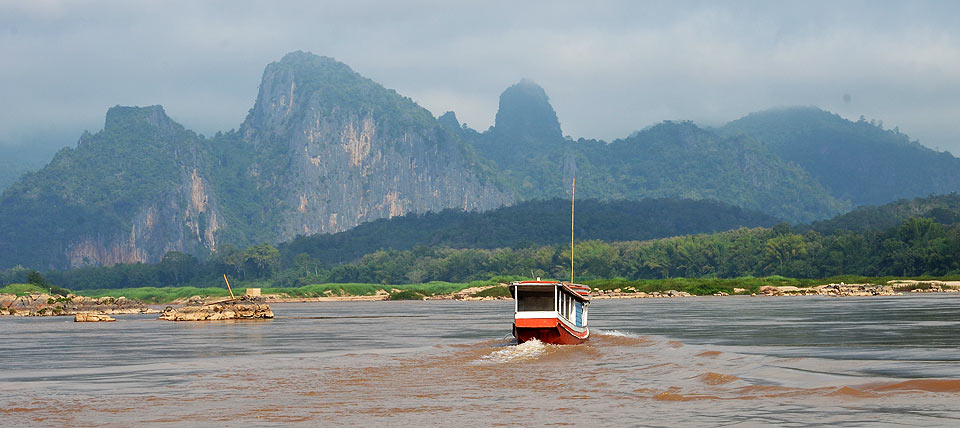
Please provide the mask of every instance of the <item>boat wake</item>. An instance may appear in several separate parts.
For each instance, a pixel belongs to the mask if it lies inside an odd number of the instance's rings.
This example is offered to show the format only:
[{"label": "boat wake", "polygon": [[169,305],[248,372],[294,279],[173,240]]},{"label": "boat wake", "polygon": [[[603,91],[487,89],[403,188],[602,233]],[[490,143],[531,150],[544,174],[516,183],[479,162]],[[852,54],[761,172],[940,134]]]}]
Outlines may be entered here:
[{"label": "boat wake", "polygon": [[533,339],[515,346],[508,346],[481,357],[480,362],[503,363],[533,359],[535,359],[543,355],[552,345],[545,344],[537,339]]},{"label": "boat wake", "polygon": [[592,333],[597,336],[605,336],[622,337],[629,338],[640,339],[643,338],[639,335],[627,332],[622,332],[618,330],[610,330],[596,329],[592,329]]}]

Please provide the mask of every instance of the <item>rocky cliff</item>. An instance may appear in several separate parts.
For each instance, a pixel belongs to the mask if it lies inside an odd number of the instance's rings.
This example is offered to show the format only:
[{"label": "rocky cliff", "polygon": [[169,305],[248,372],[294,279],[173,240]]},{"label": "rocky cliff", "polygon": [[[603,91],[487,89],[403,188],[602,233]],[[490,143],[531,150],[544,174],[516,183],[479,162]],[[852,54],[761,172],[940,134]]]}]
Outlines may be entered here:
[{"label": "rocky cliff", "polygon": [[242,141],[264,156],[279,156],[288,163],[278,178],[277,196],[282,207],[279,216],[279,239],[288,239],[299,235],[343,231],[370,220],[397,216],[412,212],[438,211],[447,208],[478,210],[494,208],[513,202],[513,196],[497,187],[492,175],[485,173],[481,161],[453,135],[442,127],[429,112],[408,99],[361,76],[345,65],[328,58],[299,52],[286,55],[280,62],[270,64],[265,70],[255,106],[241,128]]},{"label": "rocky cliff", "polygon": [[55,268],[158,261],[170,250],[202,256],[215,251],[222,241],[241,247],[258,242],[279,242],[299,235],[342,231],[374,219],[453,208],[482,211],[514,202],[484,161],[425,110],[412,101],[365,78],[335,60],[297,51],[266,67],[256,103],[239,130],[204,139],[171,120],[161,107],[114,107],[108,111],[103,131],[83,135],[75,148],[62,149],[48,166],[10,186],[0,198],[0,269],[20,264],[38,268]]},{"label": "rocky cliff", "polygon": [[169,250],[197,253],[216,248],[216,232],[220,227],[216,211],[216,201],[203,174],[198,168],[204,155],[200,137],[168,118],[161,107],[118,107],[107,111],[104,129],[96,134],[84,133],[76,147],[61,150],[48,165],[38,172],[29,174],[6,190],[0,198],[0,262],[5,267],[19,264],[43,268],[157,261]]}]

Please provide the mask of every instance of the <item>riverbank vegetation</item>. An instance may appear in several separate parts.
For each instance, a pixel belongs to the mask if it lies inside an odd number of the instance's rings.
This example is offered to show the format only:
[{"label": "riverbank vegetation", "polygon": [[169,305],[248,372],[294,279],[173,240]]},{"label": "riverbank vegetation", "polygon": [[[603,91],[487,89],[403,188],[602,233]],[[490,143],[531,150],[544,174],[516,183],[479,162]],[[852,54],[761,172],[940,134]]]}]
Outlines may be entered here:
[{"label": "riverbank vegetation", "polygon": [[[904,291],[914,288],[929,288],[934,281],[960,281],[960,275],[935,277],[878,277],[844,276],[820,279],[801,279],[778,276],[727,278],[681,278],[630,280],[622,279],[601,279],[582,281],[595,290],[650,293],[674,290],[696,295],[713,295],[721,292],[729,294],[755,294],[763,286],[785,286],[806,287],[843,282],[849,284],[885,284],[889,281],[908,279],[926,281],[918,284],[910,284],[897,290]],[[355,283],[333,284],[313,284],[300,287],[269,287],[261,289],[264,294],[293,298],[339,297],[385,295],[387,300],[418,300],[431,297],[446,296],[473,287],[479,287],[483,289],[468,295],[472,297],[510,297],[510,290],[501,284],[530,278],[512,277],[494,277],[488,280],[465,283],[436,282],[425,284],[410,284],[390,285]],[[230,295],[225,287],[139,287],[132,288],[81,290],[78,294],[89,297],[123,297],[135,299],[148,304],[163,304],[198,296],[206,298],[223,298]],[[24,294],[46,292],[38,287],[27,284],[15,284],[0,288],[0,294]],[[234,288],[234,294],[243,295],[246,288]]]},{"label": "riverbank vegetation", "polygon": [[[865,282],[864,278],[960,278],[960,198],[956,194],[896,202],[882,207],[860,209],[831,222],[794,226],[783,223],[769,227],[742,227],[723,232],[696,234],[657,239],[617,241],[612,235],[576,242],[575,279],[604,289],[627,288],[638,291],[678,290],[696,294],[710,294],[735,288],[754,289],[762,285],[808,285],[825,281]],[[157,264],[140,263],[44,272],[19,267],[0,272],[0,285],[29,283],[53,293],[67,289],[95,295],[118,295],[118,291],[148,301],[168,301],[209,290],[211,297],[223,291],[223,274],[227,273],[235,289],[262,288],[264,292],[299,297],[319,297],[325,295],[370,295],[381,290],[411,290],[424,296],[448,294],[476,282],[495,283],[506,278],[570,278],[570,244],[512,241],[498,248],[489,240],[478,246],[441,239],[437,245],[414,244],[426,240],[424,233],[405,233],[427,228],[412,217],[400,223],[412,223],[393,231],[382,222],[341,234],[302,238],[283,245],[259,244],[241,249],[222,244],[214,255],[202,259],[180,252],[170,252]],[[469,236],[515,236],[520,232],[498,233],[498,222],[466,221]],[[589,227],[616,230],[621,224],[606,227],[598,210]],[[455,236],[458,228],[447,225],[444,235]],[[887,228],[889,218],[900,218],[899,223]],[[922,213],[926,217],[904,217],[909,213]],[[387,241],[376,241],[375,236],[391,236]],[[379,249],[374,242],[393,242]],[[522,222],[503,223],[514,229]],[[846,227],[860,224],[854,232]]]},{"label": "riverbank vegetation", "polygon": [[[721,233],[692,235],[644,241],[621,242],[594,240],[577,243],[575,268],[577,281],[621,279],[628,281],[679,278],[719,279],[778,276],[802,279],[827,278],[848,275],[871,277],[893,276],[902,277],[960,275],[960,224],[945,225],[928,218],[909,218],[896,227],[875,231],[851,232],[843,230],[825,234],[812,230],[800,231],[783,224],[768,228],[741,228]],[[297,288],[313,284],[339,284],[346,290],[350,284],[421,284],[484,281],[496,276],[569,278],[570,245],[520,245],[510,248],[483,249],[418,246],[409,250],[380,250],[343,263],[324,263],[303,252],[291,257],[269,244],[261,244],[242,251],[225,248],[206,262],[182,253],[171,252],[158,264],[123,264],[110,267],[88,267],[66,271],[52,271],[44,274],[47,282],[74,290],[177,286],[222,287],[225,272],[238,287]],[[23,283],[28,271],[11,269],[3,273],[3,283]]]}]

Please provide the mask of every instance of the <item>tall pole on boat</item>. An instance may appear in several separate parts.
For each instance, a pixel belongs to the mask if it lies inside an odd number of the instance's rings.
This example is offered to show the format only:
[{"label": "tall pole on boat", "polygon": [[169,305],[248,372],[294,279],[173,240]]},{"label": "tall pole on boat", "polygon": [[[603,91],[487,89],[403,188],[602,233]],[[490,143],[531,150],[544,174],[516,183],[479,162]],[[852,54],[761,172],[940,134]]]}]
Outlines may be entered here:
[{"label": "tall pole on boat", "polygon": [[574,225],[575,191],[575,177],[573,177],[572,188],[571,213],[571,278],[570,283],[573,284],[574,278]]}]

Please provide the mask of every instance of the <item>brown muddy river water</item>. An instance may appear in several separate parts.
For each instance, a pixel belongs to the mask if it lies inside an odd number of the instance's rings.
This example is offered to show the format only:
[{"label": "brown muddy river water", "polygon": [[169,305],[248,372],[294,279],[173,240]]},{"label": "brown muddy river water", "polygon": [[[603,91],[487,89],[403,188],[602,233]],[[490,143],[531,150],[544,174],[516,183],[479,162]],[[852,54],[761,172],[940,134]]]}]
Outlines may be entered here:
[{"label": "brown muddy river water", "polygon": [[513,301],[341,302],[272,305],[277,318],[271,321],[184,323],[155,321],[155,316],[119,316],[115,323],[85,324],[66,318],[0,318],[0,426],[170,426],[586,426],[960,426],[960,295],[921,295],[883,298],[747,297],[621,300],[595,300],[591,308],[592,339],[584,346],[551,346],[534,342],[517,346],[501,339],[510,332]]}]

